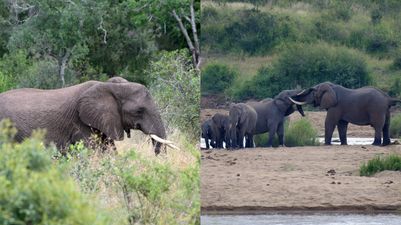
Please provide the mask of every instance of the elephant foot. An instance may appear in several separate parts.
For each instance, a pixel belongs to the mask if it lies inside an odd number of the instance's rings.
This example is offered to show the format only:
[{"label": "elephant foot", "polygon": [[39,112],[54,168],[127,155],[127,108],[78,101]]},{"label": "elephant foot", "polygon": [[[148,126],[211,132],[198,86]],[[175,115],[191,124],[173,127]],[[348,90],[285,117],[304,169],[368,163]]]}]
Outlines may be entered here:
[{"label": "elephant foot", "polygon": [[384,140],[382,144],[382,146],[386,146],[391,144],[391,141],[389,140]]},{"label": "elephant foot", "polygon": [[373,142],[372,145],[377,146],[381,146],[381,143]]},{"label": "elephant foot", "polygon": [[341,145],[348,145],[346,141],[345,143],[341,143]]}]

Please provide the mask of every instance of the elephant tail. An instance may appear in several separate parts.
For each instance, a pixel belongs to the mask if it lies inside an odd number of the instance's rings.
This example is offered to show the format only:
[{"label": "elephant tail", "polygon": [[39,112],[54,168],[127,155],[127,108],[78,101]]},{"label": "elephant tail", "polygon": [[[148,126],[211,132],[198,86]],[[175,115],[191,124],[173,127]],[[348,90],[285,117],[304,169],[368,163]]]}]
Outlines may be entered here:
[{"label": "elephant tail", "polygon": [[401,99],[391,98],[390,101],[390,106],[394,106],[398,103],[401,103]]}]

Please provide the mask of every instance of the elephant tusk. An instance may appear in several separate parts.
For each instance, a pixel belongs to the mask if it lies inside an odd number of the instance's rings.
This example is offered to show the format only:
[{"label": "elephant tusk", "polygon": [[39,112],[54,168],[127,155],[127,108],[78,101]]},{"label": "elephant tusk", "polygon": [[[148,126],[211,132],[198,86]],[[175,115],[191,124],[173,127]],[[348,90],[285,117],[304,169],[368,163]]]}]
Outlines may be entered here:
[{"label": "elephant tusk", "polygon": [[158,136],[154,134],[150,134],[150,137],[156,141],[163,144],[166,144],[167,146],[177,150],[181,150],[176,146],[174,144],[174,142],[163,139]]},{"label": "elephant tusk", "polygon": [[291,101],[295,104],[299,105],[303,105],[307,103],[305,102],[300,102],[295,100],[290,97],[289,96],[290,101]]},{"label": "elephant tusk", "polygon": [[302,90],[299,94],[298,92],[297,96],[301,95],[306,92],[306,89]]},{"label": "elephant tusk", "polygon": [[173,144],[173,142],[171,141],[166,140],[161,138],[158,136],[154,134],[150,134],[150,137],[156,141],[161,143],[164,144]]}]

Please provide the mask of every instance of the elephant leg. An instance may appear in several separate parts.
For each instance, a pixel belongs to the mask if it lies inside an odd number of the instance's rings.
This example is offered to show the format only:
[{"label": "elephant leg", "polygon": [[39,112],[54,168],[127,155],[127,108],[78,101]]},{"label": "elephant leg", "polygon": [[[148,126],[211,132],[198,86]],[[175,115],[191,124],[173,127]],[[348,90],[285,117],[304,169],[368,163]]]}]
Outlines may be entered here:
[{"label": "elephant leg", "polygon": [[205,138],[203,139],[205,139],[206,149],[210,149],[209,140],[209,138],[207,137]]},{"label": "elephant leg", "polygon": [[248,137],[248,142],[249,142],[247,147],[252,148],[254,148],[253,134],[249,134]]},{"label": "elephant leg", "polygon": [[272,147],[273,142],[275,134],[277,130],[278,124],[272,123],[270,124],[269,125],[269,136],[267,144],[267,147]]},{"label": "elephant leg", "polygon": [[244,143],[245,131],[246,130],[242,129],[237,133],[239,134],[238,137],[238,142],[239,148],[244,148]]},{"label": "elephant leg", "polygon": [[332,136],[335,129],[336,125],[338,122],[338,121],[335,117],[334,113],[330,113],[328,112],[326,117],[325,124],[325,145],[331,145]]},{"label": "elephant leg", "polygon": [[339,135],[341,143],[341,145],[347,145],[347,139],[346,135],[347,131],[348,122],[343,120],[340,120],[337,125]]},{"label": "elephant leg", "polygon": [[375,134],[374,143],[373,141],[372,145],[377,145],[377,146],[381,145],[382,130],[384,129],[385,122],[386,118],[385,116],[377,115],[375,117],[375,115],[370,118],[373,118],[372,123],[372,125],[375,130]]},{"label": "elephant leg", "polygon": [[385,123],[383,127],[383,141],[382,145],[385,146],[390,144],[391,143],[389,134],[390,120],[390,114],[389,110],[386,114]]},{"label": "elephant leg", "polygon": [[284,124],[283,122],[279,124],[278,127],[277,132],[279,140],[279,146],[281,146],[285,147],[284,142]]}]

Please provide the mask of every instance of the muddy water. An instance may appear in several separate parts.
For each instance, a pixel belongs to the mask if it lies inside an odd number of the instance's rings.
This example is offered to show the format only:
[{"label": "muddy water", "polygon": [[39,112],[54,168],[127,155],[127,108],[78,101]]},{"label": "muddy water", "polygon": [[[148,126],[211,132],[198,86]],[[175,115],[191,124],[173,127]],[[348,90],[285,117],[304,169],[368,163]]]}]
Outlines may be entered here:
[{"label": "muddy water", "polygon": [[201,225],[277,225],[347,225],[401,225],[401,215],[393,214],[379,214],[375,215],[357,214],[312,214],[308,215],[298,214],[272,214],[270,215],[218,215],[207,215],[201,216]]}]

